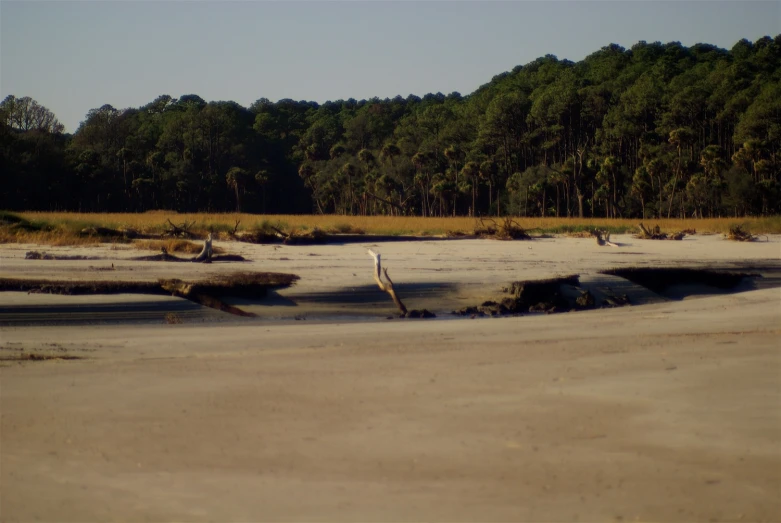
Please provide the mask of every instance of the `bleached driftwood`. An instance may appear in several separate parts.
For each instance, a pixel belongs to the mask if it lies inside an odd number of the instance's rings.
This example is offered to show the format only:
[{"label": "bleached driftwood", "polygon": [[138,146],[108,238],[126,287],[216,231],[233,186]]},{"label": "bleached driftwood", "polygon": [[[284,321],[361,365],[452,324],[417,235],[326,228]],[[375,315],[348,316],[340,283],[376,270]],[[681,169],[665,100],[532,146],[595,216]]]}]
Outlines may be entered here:
[{"label": "bleached driftwood", "polygon": [[604,246],[619,247],[619,245],[614,243],[610,241],[610,233],[607,231],[591,230],[591,235],[595,237],[596,241],[599,246]]},{"label": "bleached driftwood", "polygon": [[207,238],[204,242],[204,246],[202,250],[193,260],[195,262],[204,262],[208,263],[211,259],[213,255],[212,238],[212,233],[209,233]]},{"label": "bleached driftwood", "polygon": [[[374,259],[375,269],[373,275],[375,281],[382,292],[387,292],[391,297],[398,308],[403,315],[407,315],[407,309],[396,293],[394,289],[392,280],[388,277],[387,268],[381,268],[381,255],[371,250],[368,250],[369,255]],[[383,273],[387,281],[383,281],[382,277]]]}]

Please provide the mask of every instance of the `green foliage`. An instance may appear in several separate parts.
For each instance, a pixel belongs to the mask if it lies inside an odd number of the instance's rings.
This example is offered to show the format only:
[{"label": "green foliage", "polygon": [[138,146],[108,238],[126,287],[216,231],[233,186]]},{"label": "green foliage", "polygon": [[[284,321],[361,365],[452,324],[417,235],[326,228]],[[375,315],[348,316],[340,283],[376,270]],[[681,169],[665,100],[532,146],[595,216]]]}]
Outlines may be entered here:
[{"label": "green foliage", "polygon": [[181,211],[219,211],[423,216],[513,214],[532,216],[640,218],[769,215],[781,212],[781,37],[763,37],[753,43],[742,39],[730,51],[701,43],[688,48],[678,43],[640,42],[628,50],[612,43],[575,63],[548,55],[497,76],[470,95],[437,93],[403,98],[315,102],[259,99],[247,109],[234,102],[208,102],[193,93],[177,99],[164,94],[142,107],[120,110],[107,104],[89,111],[75,135],[64,135],[54,115],[29,97],[8,96],[0,105],[0,167],[5,179],[0,208],[33,210],[140,211],[163,208]]}]

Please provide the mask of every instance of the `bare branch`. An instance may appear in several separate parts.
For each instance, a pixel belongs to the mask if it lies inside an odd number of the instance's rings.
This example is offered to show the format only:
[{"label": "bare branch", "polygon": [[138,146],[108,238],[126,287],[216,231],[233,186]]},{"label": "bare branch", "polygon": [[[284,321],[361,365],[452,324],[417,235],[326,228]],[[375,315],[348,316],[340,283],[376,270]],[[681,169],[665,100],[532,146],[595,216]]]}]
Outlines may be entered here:
[{"label": "bare branch", "polygon": [[166,233],[172,236],[183,236],[189,238],[194,238],[196,235],[189,231],[189,229],[195,223],[194,221],[189,223],[186,221],[180,226],[173,224],[169,218],[167,222],[170,226],[166,231]]},{"label": "bare branch", "polygon": [[[373,257],[375,265],[375,269],[373,273],[374,279],[381,291],[388,293],[400,311],[402,315],[407,315],[407,309],[396,293],[392,281],[389,276],[386,268],[382,268],[381,263],[381,255],[371,250],[368,250],[369,255]],[[384,274],[386,282],[382,282],[382,275]]]}]

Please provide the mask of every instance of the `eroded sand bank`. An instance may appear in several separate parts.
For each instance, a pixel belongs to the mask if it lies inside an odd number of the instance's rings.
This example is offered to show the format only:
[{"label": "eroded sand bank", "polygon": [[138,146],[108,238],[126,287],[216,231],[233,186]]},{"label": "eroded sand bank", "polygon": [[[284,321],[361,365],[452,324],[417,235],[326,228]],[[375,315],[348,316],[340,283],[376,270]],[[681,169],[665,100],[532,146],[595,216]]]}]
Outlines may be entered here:
[{"label": "eroded sand bank", "polygon": [[[0,245],[0,277],[16,277],[88,280],[154,281],[159,278],[198,278],[235,271],[267,271],[298,274],[302,278],[291,287],[279,290],[261,302],[234,300],[230,302],[267,319],[281,320],[329,318],[340,316],[383,318],[394,313],[395,308],[389,297],[378,289],[372,278],[373,263],[366,250],[370,248],[379,252],[408,308],[429,309],[441,316],[459,308],[501,298],[503,289],[514,281],[578,274],[584,284],[590,282],[593,292],[633,293],[636,303],[654,302],[658,299],[620,279],[598,274],[605,269],[628,267],[690,267],[732,269],[737,271],[767,269],[775,275],[781,274],[781,236],[771,236],[770,241],[747,244],[726,241],[719,235],[686,237],[683,241],[660,241],[638,240],[629,235],[617,235],[613,239],[620,244],[620,248],[598,247],[592,239],[552,238],[523,242],[480,240],[423,241],[308,246],[253,245],[233,242],[220,244],[226,251],[244,256],[249,262],[202,264],[146,262],[130,261],[141,252],[128,246],[46,248],[49,253],[102,257],[98,260],[56,261],[52,260],[24,260],[24,252],[41,247],[26,245]],[[0,307],[42,304],[40,297],[29,297],[25,294],[0,293]],[[118,303],[133,298],[124,296]]]}]

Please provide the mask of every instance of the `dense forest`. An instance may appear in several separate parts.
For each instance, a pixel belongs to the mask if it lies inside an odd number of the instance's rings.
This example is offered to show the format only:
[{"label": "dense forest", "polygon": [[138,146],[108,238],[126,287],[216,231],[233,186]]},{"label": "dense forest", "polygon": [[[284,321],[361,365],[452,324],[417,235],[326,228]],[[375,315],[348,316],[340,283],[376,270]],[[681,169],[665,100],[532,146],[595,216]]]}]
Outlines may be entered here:
[{"label": "dense forest", "polygon": [[74,135],[66,134],[54,114],[31,98],[7,96],[0,106],[0,170],[3,174],[0,208],[15,210],[136,211],[155,209],[214,212],[382,214],[434,216],[503,214],[568,217],[695,217],[765,215],[781,213],[781,35],[736,43],[729,51],[708,44],[638,43],[629,49],[610,44],[576,63],[549,55],[497,76],[467,97],[458,93],[319,103],[284,99],[274,103],[262,97],[247,108],[230,101],[206,102],[197,95],[161,96],[141,108],[118,109],[107,104],[89,111]]}]

